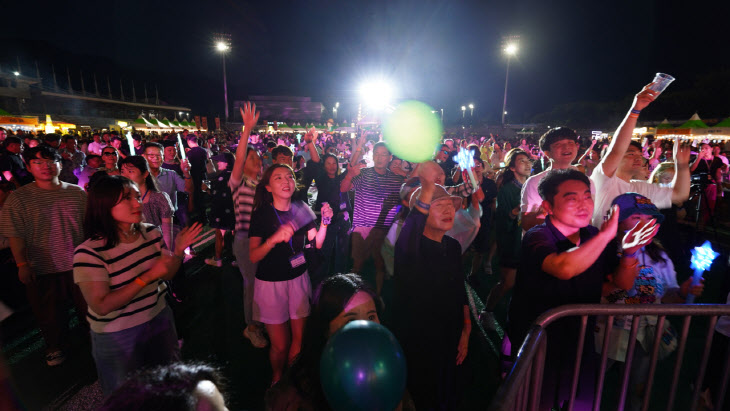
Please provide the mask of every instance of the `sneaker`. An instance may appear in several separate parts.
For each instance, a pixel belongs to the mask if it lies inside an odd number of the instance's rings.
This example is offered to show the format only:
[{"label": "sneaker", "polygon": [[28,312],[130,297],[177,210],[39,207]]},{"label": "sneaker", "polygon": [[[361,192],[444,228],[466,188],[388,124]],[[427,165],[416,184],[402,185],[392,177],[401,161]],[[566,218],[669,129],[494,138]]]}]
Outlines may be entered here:
[{"label": "sneaker", "polygon": [[223,260],[218,260],[212,257],[212,258],[205,259],[205,263],[212,266],[218,267],[222,267],[223,262],[221,261]]},{"label": "sneaker", "polygon": [[57,366],[63,363],[66,359],[65,355],[62,351],[58,350],[53,352],[46,354],[45,359],[48,366]]},{"label": "sneaker", "polygon": [[253,346],[257,348],[263,348],[268,345],[268,341],[263,335],[261,331],[255,331],[251,332],[247,326],[243,332],[245,338],[249,339]]},{"label": "sneaker", "polygon": [[496,320],[493,313],[483,310],[479,316],[479,320],[483,328],[490,331],[496,331]]}]

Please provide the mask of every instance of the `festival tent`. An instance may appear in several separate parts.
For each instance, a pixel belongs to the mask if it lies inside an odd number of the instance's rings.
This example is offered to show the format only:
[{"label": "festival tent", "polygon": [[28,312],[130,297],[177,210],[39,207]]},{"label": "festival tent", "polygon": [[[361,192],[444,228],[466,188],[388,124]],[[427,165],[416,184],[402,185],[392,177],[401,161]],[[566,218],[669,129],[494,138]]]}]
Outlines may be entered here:
[{"label": "festival tent", "polygon": [[34,116],[15,116],[1,109],[0,110],[0,127],[8,128],[14,131],[18,130],[31,131],[35,130],[39,123],[38,117]]},{"label": "festival tent", "polygon": [[730,116],[719,123],[713,126],[713,128],[730,128]]},{"label": "festival tent", "polygon": [[656,126],[656,129],[670,129],[674,127],[669,123],[667,119],[665,118],[660,124]]},{"label": "festival tent", "polygon": [[709,128],[700,118],[696,112],[689,120],[678,127],[678,128],[683,129],[690,129]]}]

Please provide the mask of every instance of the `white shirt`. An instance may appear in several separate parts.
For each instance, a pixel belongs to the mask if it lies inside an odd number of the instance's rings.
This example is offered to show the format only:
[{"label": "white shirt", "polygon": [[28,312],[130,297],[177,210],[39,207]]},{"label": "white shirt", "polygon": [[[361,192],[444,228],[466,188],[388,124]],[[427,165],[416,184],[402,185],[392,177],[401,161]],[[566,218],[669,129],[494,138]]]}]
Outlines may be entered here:
[{"label": "white shirt", "polygon": [[603,163],[600,163],[594,170],[590,178],[595,185],[596,193],[594,199],[594,211],[592,223],[595,227],[600,227],[604,220],[604,216],[608,214],[613,199],[622,194],[633,192],[640,194],[650,199],[658,209],[663,209],[671,208],[672,202],[671,200],[673,188],[669,187],[661,187],[657,184],[652,184],[645,181],[635,180],[627,182],[616,176],[615,171],[613,177],[607,177],[602,170]]},{"label": "white shirt", "polygon": [[[548,169],[528,178],[522,188],[520,207],[523,213],[533,212],[537,211],[543,201],[538,192],[538,185],[551,169]],[[589,180],[591,193],[594,199],[595,199],[596,188],[592,180]],[[571,168],[576,169],[575,167],[571,166]]]}]

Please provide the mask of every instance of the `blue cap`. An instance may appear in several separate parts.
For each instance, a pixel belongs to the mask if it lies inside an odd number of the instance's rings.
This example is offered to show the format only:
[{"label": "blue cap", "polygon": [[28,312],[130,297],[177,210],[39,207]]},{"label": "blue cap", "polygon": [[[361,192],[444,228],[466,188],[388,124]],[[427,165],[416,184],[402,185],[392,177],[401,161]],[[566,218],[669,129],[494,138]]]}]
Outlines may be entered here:
[{"label": "blue cap", "polygon": [[664,219],[664,216],[652,202],[646,197],[637,193],[627,193],[617,196],[612,202],[611,206],[618,204],[620,209],[619,222],[623,221],[634,214],[639,214],[648,215],[654,217],[657,223],[662,223]]}]

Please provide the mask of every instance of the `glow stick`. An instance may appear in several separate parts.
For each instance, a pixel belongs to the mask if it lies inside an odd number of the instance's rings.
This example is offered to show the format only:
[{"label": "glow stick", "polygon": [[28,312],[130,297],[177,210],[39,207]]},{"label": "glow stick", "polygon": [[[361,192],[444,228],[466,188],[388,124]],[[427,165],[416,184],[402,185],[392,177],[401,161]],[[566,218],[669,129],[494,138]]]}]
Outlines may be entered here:
[{"label": "glow stick", "polygon": [[182,141],[181,137],[179,133],[177,133],[177,139],[180,149],[181,154],[181,158],[183,161],[186,160],[186,155]]},{"label": "glow stick", "polygon": [[[693,276],[692,287],[699,285],[701,281],[703,273],[710,267],[713,261],[719,254],[712,249],[709,241],[705,241],[702,246],[694,248],[691,252],[692,255],[691,260],[691,268],[694,269]],[[688,304],[692,304],[694,301],[695,295],[687,293],[686,302]]]},{"label": "glow stick", "polygon": [[128,131],[126,134],[126,138],[129,146],[131,156],[135,156],[136,154],[136,152],[134,146],[134,141],[131,132]]},{"label": "glow stick", "polygon": [[475,164],[474,159],[474,150],[467,150],[463,148],[460,148],[459,153],[453,158],[459,165],[462,170],[466,170],[473,188],[476,189],[479,185],[473,171],[473,168]]}]

